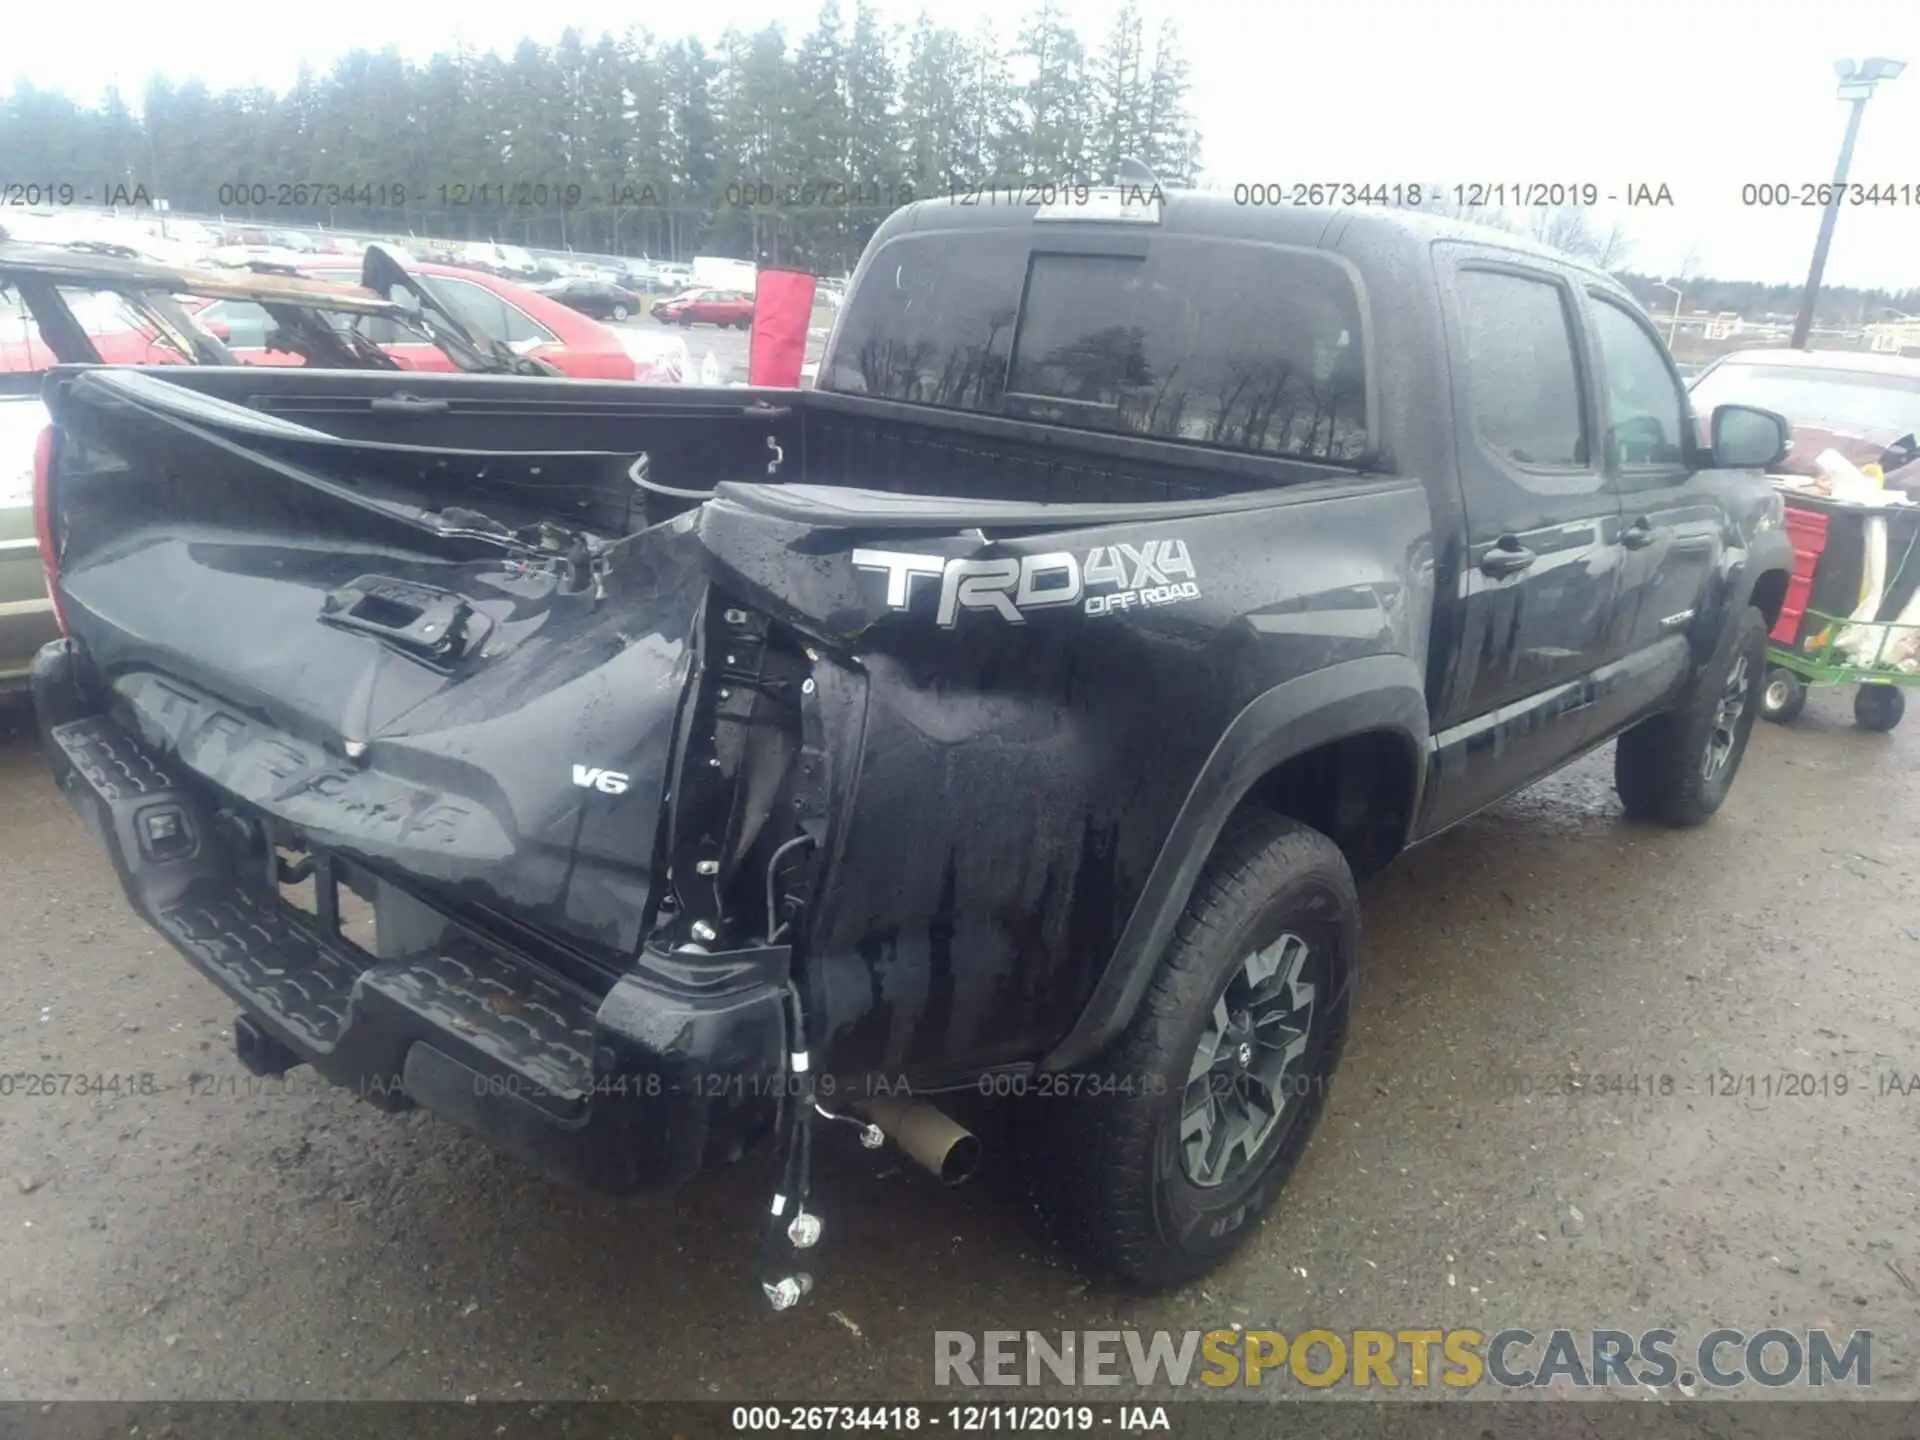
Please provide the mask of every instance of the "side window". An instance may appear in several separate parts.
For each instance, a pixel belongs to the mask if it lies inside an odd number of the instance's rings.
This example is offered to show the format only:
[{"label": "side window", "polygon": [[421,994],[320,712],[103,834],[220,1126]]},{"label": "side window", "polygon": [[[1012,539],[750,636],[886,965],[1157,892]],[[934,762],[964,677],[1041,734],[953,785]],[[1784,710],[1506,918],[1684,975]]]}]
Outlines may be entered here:
[{"label": "side window", "polygon": [[[329,318],[338,327],[351,326],[373,343],[384,346],[398,344],[425,344],[422,336],[395,322],[382,317],[363,317],[352,319],[337,315]],[[307,273],[313,278],[358,287],[360,280],[360,271],[341,269],[337,270],[315,270]]]},{"label": "side window", "polygon": [[1590,449],[1584,428],[1574,334],[1563,290],[1556,283],[1497,271],[1470,269],[1459,272],[1458,289],[1465,346],[1464,368],[1473,422],[1482,442],[1502,458],[1522,467],[1571,469],[1588,467]]},{"label": "side window", "polygon": [[264,308],[252,302],[225,299],[207,306],[195,316],[197,321],[224,325],[227,330],[226,342],[229,347],[239,349],[265,349],[268,336],[278,327]]},{"label": "side window", "polygon": [[428,289],[463,323],[480,335],[511,343],[525,342],[550,343],[557,339],[552,333],[494,292],[471,282],[443,276],[421,277],[421,284]]},{"label": "side window", "polygon": [[1684,463],[1682,444],[1684,400],[1656,340],[1620,306],[1596,294],[1594,298],[1595,331],[1605,374],[1605,390],[1608,413],[1607,444],[1610,461],[1620,466],[1672,466]]}]

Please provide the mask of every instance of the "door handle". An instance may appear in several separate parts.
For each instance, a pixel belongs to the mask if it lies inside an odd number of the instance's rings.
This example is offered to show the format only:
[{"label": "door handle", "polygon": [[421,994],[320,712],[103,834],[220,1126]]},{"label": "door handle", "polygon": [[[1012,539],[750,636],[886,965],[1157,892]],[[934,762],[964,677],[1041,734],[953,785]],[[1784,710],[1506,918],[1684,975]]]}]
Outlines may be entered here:
[{"label": "door handle", "polygon": [[1521,546],[1514,536],[1503,536],[1483,556],[1479,567],[1484,574],[1494,578],[1503,578],[1519,573],[1532,565],[1537,557],[1533,552]]},{"label": "door handle", "polygon": [[1622,534],[1621,540],[1624,547],[1628,549],[1639,549],[1651,543],[1654,537],[1654,532],[1645,516],[1635,520]]}]

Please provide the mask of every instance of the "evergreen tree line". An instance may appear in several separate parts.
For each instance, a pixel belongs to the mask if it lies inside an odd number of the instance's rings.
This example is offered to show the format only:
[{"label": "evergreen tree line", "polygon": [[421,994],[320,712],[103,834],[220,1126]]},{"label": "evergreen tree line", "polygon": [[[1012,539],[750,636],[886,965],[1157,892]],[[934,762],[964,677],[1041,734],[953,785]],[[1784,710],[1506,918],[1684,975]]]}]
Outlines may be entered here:
[{"label": "evergreen tree line", "polygon": [[1112,182],[1122,157],[1140,158],[1168,185],[1193,183],[1200,146],[1187,106],[1188,74],[1171,21],[1151,32],[1132,0],[1091,46],[1045,0],[1007,40],[985,22],[965,32],[922,15],[903,31],[855,0],[849,24],[837,0],[825,0],[811,29],[795,43],[777,23],[750,34],[728,31],[713,49],[692,38],[566,32],[550,47],[523,41],[512,54],[447,52],[417,64],[392,50],[351,52],[324,75],[305,67],[287,92],[151,80],[136,109],[116,90],[90,104],[24,83],[0,101],[0,146],[9,182],[69,186],[99,198],[119,187],[166,200],[175,211],[288,227],[310,225],[669,258],[712,252],[827,269],[848,267],[883,216],[903,200],[997,186]]}]

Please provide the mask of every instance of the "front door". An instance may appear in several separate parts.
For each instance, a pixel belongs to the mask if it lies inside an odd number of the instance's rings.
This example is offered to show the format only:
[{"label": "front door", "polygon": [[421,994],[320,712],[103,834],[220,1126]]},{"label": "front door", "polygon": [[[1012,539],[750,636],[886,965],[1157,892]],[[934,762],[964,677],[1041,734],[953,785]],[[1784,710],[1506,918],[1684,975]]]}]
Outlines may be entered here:
[{"label": "front door", "polygon": [[1622,571],[1615,643],[1623,658],[1601,679],[1594,707],[1595,737],[1613,731],[1655,706],[1684,679],[1691,659],[1704,660],[1719,629],[1716,616],[1705,613],[1707,591],[1723,555],[1725,514],[1698,462],[1703,458],[1688,441],[1684,388],[1665,351],[1644,319],[1617,297],[1590,287],[1586,299],[1600,372],[1605,464],[1622,505]]},{"label": "front door", "polygon": [[1436,747],[1420,829],[1428,833],[1541,776],[1579,750],[1590,727],[1594,670],[1611,658],[1620,569],[1619,509],[1596,446],[1596,396],[1584,346],[1578,298],[1568,278],[1550,267],[1468,247],[1445,246],[1442,266],[1460,473],[1468,535],[1455,666],[1437,706]]}]

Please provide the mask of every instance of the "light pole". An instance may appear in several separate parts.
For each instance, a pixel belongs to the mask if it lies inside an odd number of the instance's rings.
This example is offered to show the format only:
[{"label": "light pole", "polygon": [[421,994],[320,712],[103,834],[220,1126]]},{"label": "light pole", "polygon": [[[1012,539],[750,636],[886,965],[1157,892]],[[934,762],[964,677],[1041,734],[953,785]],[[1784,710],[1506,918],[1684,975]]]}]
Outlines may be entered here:
[{"label": "light pole", "polygon": [[1671,350],[1677,330],[1677,323],[1680,316],[1683,297],[1683,292],[1678,288],[1665,282],[1654,282],[1654,288],[1668,291],[1676,296],[1669,325],[1668,346]]},{"label": "light pole", "polygon": [[1852,153],[1866,104],[1879,80],[1896,78],[1906,66],[1904,62],[1875,56],[1857,64],[1850,60],[1835,61],[1834,67],[1841,80],[1837,97],[1852,103],[1829,199],[1824,210],[1800,310],[1790,342],[1791,348],[1806,349],[1830,242],[1844,194]]}]

